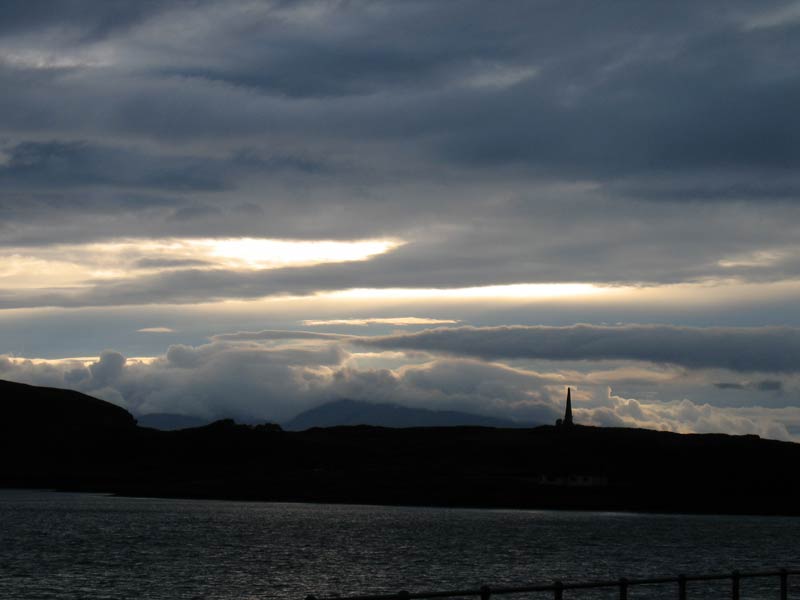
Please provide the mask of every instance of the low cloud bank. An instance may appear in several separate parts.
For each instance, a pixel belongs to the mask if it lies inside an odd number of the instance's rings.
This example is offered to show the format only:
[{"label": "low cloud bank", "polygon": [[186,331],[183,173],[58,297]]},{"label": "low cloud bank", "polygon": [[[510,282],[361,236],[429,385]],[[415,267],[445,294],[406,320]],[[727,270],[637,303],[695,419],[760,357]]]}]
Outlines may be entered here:
[{"label": "low cloud bank", "polygon": [[687,399],[669,402],[647,401],[621,397],[612,393],[609,387],[604,395],[599,389],[592,396],[590,401],[577,407],[574,412],[577,421],[588,425],[619,427],[635,427],[684,433],[704,433],[755,434],[766,438],[793,441],[800,441],[789,433],[786,423],[796,423],[800,417],[800,408],[793,407],[778,409],[768,409],[763,407],[719,408],[706,403],[699,404]]},{"label": "low cloud bank", "polygon": [[[302,339],[282,342],[218,339],[200,346],[173,345],[162,355],[151,360],[128,359],[119,352],[105,350],[95,362],[72,360],[41,362],[0,356],[0,378],[34,384],[75,389],[108,400],[138,414],[169,412],[212,419],[230,417],[243,421],[284,422],[307,409],[339,398],[392,403],[438,410],[458,410],[528,422],[551,423],[562,413],[565,387],[572,385],[576,420],[589,425],[640,427],[685,432],[751,433],[775,439],[794,439],[790,432],[800,431],[800,406],[719,406],[719,395],[729,393],[746,402],[762,403],[741,390],[714,386],[718,373],[708,373],[688,394],[697,402],[684,397],[680,373],[627,367],[609,371],[580,372],[555,369],[549,372],[538,372],[474,358],[440,357],[392,352],[352,353],[340,341],[327,339]],[[759,398],[765,396],[760,390],[750,390]],[[611,388],[629,389],[621,394]]]},{"label": "low cloud bank", "polygon": [[299,344],[268,347],[258,343],[217,341],[201,346],[171,345],[165,354],[151,361],[128,360],[117,351],[104,351],[96,362],[85,365],[80,361],[38,362],[0,357],[0,377],[38,385],[73,388],[118,404],[136,414],[166,412],[214,418],[232,417],[242,420],[265,420],[282,422],[311,407],[340,398],[393,403],[444,410],[463,410],[480,414],[499,415],[535,422],[551,422],[559,409],[551,400],[551,394],[562,395],[560,377],[532,373],[472,360],[459,359],[437,360],[392,368],[360,368],[338,344],[324,341],[311,345],[302,339]]}]

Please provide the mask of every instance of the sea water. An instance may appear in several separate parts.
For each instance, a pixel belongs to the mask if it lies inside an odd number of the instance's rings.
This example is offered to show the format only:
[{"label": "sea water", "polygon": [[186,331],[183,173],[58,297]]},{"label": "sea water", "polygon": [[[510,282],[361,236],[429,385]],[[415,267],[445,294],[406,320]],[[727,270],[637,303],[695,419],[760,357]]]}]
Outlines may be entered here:
[{"label": "sea water", "polygon": [[[800,565],[800,518],[736,516],[701,516],[579,512],[421,508],[128,498],[43,491],[0,490],[0,597],[4,600],[55,599],[302,599],[311,594],[319,596],[468,588],[483,585],[519,585],[535,582],[597,580],[656,575],[772,569]],[[778,598],[778,579],[760,582],[742,581],[742,598]],[[690,584],[689,598],[730,598],[730,582],[710,585]],[[630,589],[629,598],[677,598],[675,586]],[[614,598],[618,592],[574,592],[564,594],[565,598]],[[791,580],[790,597],[800,598],[800,576]],[[551,598],[551,594],[527,595],[518,598]]]}]

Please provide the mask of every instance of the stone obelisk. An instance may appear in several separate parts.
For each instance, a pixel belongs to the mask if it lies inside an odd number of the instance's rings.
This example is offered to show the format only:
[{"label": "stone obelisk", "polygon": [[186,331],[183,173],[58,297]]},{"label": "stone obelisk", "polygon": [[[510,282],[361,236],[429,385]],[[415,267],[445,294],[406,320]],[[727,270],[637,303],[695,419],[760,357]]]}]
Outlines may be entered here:
[{"label": "stone obelisk", "polygon": [[571,401],[571,389],[568,387],[566,402],[566,406],[564,418],[562,423],[564,427],[569,427],[573,425],[573,421]]}]

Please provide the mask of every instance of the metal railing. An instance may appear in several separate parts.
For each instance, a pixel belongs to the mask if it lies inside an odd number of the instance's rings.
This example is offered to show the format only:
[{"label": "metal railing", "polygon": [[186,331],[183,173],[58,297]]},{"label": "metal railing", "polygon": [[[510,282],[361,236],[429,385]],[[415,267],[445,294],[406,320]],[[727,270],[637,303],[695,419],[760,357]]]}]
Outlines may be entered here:
[{"label": "metal railing", "polygon": [[562,600],[564,591],[569,590],[581,590],[607,588],[618,588],[620,600],[627,600],[629,588],[636,586],[676,584],[679,600],[686,600],[688,584],[692,582],[731,581],[731,599],[740,600],[740,583],[743,579],[766,578],[779,578],[779,600],[788,600],[789,575],[800,575],[800,570],[783,568],[775,571],[751,572],[734,571],[726,574],[694,575],[681,575],[670,577],[657,577],[637,579],[622,578],[615,580],[570,583],[557,580],[551,583],[514,587],[497,587],[485,586],[475,589],[422,592],[399,591],[392,594],[350,596],[323,598],[317,598],[310,594],[305,600],[417,600],[441,598],[476,597],[482,600],[489,600],[496,595],[531,593],[552,593],[554,600]]}]

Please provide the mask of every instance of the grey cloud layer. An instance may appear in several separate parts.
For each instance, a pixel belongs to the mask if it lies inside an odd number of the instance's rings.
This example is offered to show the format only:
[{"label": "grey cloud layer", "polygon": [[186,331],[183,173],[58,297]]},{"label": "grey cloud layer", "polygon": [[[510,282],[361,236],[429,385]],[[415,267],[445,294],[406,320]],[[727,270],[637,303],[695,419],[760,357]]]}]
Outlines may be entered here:
[{"label": "grey cloud layer", "polygon": [[428,351],[492,359],[603,360],[633,360],[672,364],[695,369],[719,368],[742,372],[757,371],[783,373],[800,372],[800,329],[780,327],[746,328],[697,328],[656,325],[603,326],[576,325],[567,327],[523,326],[442,328],[375,338],[362,338],[360,343],[378,348]]},{"label": "grey cloud layer", "polygon": [[214,335],[212,339],[216,341],[262,341],[295,340],[307,339],[320,340],[345,340],[349,338],[356,338],[356,336],[341,334],[301,331],[271,330],[265,330],[256,332],[240,332]]},{"label": "grey cloud layer", "polygon": [[218,191],[233,188],[232,180],[246,173],[248,169],[258,168],[262,173],[283,169],[312,172],[323,167],[295,157],[262,157],[253,152],[243,151],[222,158],[182,156],[153,156],[141,150],[77,142],[23,142],[5,150],[7,157],[4,165],[0,166],[0,182],[6,189],[25,188],[52,188],[61,189],[66,187],[103,185],[118,186],[125,188],[150,188],[171,191],[181,190]]},{"label": "grey cloud layer", "polygon": [[[337,340],[345,343],[388,350],[433,352],[491,360],[500,359],[539,359],[555,361],[580,361],[629,360],[668,364],[693,369],[725,369],[736,372],[800,373],[800,329],[787,327],[686,327],[659,325],[602,326],[580,324],[571,326],[446,327],[382,336],[362,336],[302,331],[270,330],[213,335],[214,341],[247,342],[292,340]],[[720,389],[760,391],[782,391],[781,380],[764,379],[745,382],[719,382],[712,384]]]},{"label": "grey cloud layer", "polygon": [[[783,9],[787,3],[635,3],[508,2],[488,9],[483,2],[413,2],[96,2],[72,0],[44,10],[39,2],[5,3],[0,12],[0,247],[116,237],[240,235],[328,239],[393,236],[411,240],[408,248],[369,264],[254,275],[186,272],[163,278],[116,282],[81,299],[70,299],[54,289],[36,298],[7,299],[4,306],[118,304],[126,293],[134,302],[193,301],[205,297],[242,297],[344,287],[458,286],[539,281],[669,282],[734,277],[765,282],[800,276],[797,259],[800,135],[799,22]],[[729,258],[763,251],[776,254],[771,264],[730,266]]]}]

